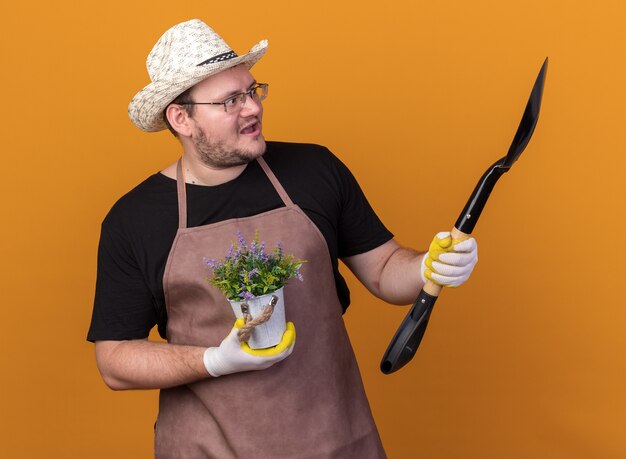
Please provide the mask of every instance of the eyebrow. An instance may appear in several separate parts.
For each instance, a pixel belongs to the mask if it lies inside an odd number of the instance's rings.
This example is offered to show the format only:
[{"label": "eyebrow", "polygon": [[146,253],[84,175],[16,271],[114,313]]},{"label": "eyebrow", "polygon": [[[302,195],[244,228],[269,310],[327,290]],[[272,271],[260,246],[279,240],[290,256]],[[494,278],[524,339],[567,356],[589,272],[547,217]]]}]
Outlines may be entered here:
[{"label": "eyebrow", "polygon": [[[229,92],[224,95],[220,98],[217,100],[225,100],[235,95],[240,94],[245,91],[234,90],[234,91]],[[257,82],[256,80],[252,80],[254,81],[248,86],[248,90],[258,83]]]}]

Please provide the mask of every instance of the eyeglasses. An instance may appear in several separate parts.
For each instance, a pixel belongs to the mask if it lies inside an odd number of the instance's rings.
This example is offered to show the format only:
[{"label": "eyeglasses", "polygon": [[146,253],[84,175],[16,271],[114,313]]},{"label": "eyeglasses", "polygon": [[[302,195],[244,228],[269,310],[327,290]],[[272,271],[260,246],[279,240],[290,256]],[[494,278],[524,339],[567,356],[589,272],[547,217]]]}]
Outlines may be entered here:
[{"label": "eyeglasses", "polygon": [[224,111],[228,113],[236,113],[240,111],[246,103],[247,97],[251,98],[256,102],[264,101],[268,94],[268,83],[258,83],[246,91],[239,93],[233,95],[221,102],[181,102],[181,105],[224,105]]}]

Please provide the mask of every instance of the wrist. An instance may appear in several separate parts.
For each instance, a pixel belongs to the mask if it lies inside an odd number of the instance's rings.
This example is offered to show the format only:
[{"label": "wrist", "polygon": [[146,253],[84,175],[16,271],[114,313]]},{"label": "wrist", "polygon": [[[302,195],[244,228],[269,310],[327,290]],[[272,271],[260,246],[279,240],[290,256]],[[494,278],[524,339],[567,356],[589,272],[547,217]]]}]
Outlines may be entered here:
[{"label": "wrist", "polygon": [[425,276],[426,271],[428,268],[426,265],[426,260],[428,257],[428,252],[424,252],[426,253],[421,254],[420,264],[421,266],[419,273],[420,271],[420,277],[424,285],[427,281],[428,280]]},{"label": "wrist", "polygon": [[220,370],[219,360],[217,354],[218,348],[214,347],[208,347],[204,352],[203,356],[203,360],[204,366],[209,375],[215,378],[224,375]]}]

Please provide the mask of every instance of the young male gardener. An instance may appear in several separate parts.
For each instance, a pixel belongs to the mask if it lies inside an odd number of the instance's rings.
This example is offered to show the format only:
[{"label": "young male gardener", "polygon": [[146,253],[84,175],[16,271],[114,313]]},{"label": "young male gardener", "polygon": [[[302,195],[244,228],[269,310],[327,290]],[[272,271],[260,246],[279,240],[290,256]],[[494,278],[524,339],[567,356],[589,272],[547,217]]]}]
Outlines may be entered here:
[{"label": "young male gardener", "polygon": [[[106,384],[114,390],[161,388],[159,412],[155,433],[155,456],[164,458],[237,457],[289,458],[379,458],[385,456],[363,389],[359,372],[341,316],[349,304],[349,291],[337,268],[340,258],[375,296],[394,304],[412,303],[427,277],[440,284],[458,286],[468,278],[478,258],[475,240],[453,241],[443,233],[433,239],[431,257],[399,246],[372,210],[352,174],[328,149],[314,145],[266,142],[262,133],[263,100],[268,94],[268,84],[256,81],[249,70],[266,51],[267,41],[261,41],[243,56],[237,56],[213,30],[197,19],[173,26],[160,38],[148,56],[147,66],[151,81],[129,104],[130,119],[142,130],[152,132],[170,128],[184,148],[181,159],[138,185],[115,204],[102,224],[95,303],[88,339],[95,342],[97,363]],[[297,346],[293,330],[286,332],[282,342],[272,349],[250,353],[238,344],[232,311],[225,297],[206,281],[208,273],[203,258],[223,258],[239,230],[249,237],[257,230],[267,243],[281,242],[285,251],[307,261],[302,270],[304,282],[292,282],[285,289],[287,317],[297,327]],[[146,337],[155,323],[167,343],[149,342]]]}]

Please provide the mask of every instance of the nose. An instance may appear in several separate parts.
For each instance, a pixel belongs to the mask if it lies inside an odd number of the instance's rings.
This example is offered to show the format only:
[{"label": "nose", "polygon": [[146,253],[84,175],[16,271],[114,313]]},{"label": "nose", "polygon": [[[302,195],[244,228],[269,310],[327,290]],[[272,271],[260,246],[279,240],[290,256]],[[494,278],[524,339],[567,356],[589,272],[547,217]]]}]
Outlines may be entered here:
[{"label": "nose", "polygon": [[240,115],[243,117],[253,116],[258,114],[263,111],[263,107],[261,101],[254,98],[249,95],[246,95],[246,98],[241,109]]}]

